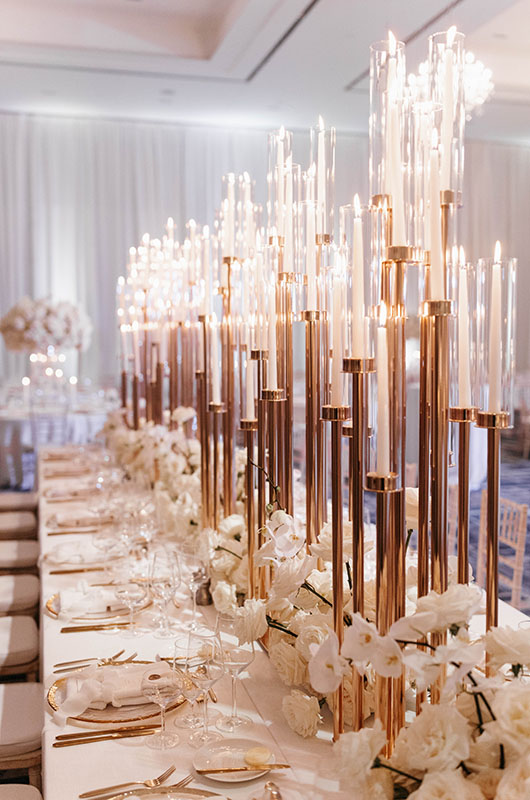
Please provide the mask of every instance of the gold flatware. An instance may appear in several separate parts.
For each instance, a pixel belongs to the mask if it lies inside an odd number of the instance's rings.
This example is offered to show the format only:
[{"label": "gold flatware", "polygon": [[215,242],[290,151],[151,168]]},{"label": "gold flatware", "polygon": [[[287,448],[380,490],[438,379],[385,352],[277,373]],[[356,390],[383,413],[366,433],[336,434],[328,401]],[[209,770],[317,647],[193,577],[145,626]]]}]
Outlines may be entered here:
[{"label": "gold flatware", "polygon": [[[91,661],[98,661],[102,659],[95,657],[88,657],[79,659],[61,662],[54,663],[54,668],[58,667],[62,667],[69,666],[73,664],[78,664],[82,662]],[[122,649],[112,656],[108,657],[112,660],[119,658],[125,651],[125,649]]]},{"label": "gold flatware", "polygon": [[147,779],[144,781],[130,781],[115,785],[113,785],[90,791],[80,794],[78,798],[92,798],[106,793],[120,790],[128,787],[139,786],[144,786],[150,788],[160,786],[177,768],[173,765],[172,765],[159,776],[152,779]]},{"label": "gold flatware", "polygon": [[204,769],[196,769],[197,774],[205,775],[230,773],[251,772],[258,772],[266,770],[283,769],[289,769],[291,765],[285,764],[279,764],[275,763],[273,764],[266,764],[254,766],[246,765],[248,766],[226,768]]},{"label": "gold flatware", "polygon": [[94,528],[90,529],[65,529],[49,531],[48,536],[70,535],[75,534],[79,535],[86,534],[94,535],[100,529]]},{"label": "gold flatware", "polygon": [[106,630],[114,628],[118,628],[120,629],[129,627],[129,622],[120,622],[118,623],[110,623],[95,625],[86,625],[68,626],[61,628],[61,633],[65,633],[84,632]]},{"label": "gold flatware", "polygon": [[155,733],[157,729],[147,729],[145,730],[128,732],[128,733],[115,733],[104,735],[105,736],[82,737],[65,741],[63,740],[54,742],[52,746],[56,748],[65,747],[98,742],[117,739],[138,737],[151,735]]},{"label": "gold flatware", "polygon": [[109,665],[113,666],[127,664],[133,662],[138,654],[135,651],[132,655],[122,660],[117,660],[114,658],[105,658],[96,661],[96,664],[88,663],[66,667],[54,670],[54,674],[63,674],[61,673],[76,671],[85,667],[92,666],[97,666],[97,667]]},{"label": "gold flatware", "polygon": [[82,738],[88,738],[110,734],[137,732],[148,730],[152,730],[160,727],[160,723],[151,723],[153,724],[137,725],[128,727],[95,729],[87,730],[81,730],[78,732],[66,734],[58,734],[56,737],[56,741],[65,741],[74,740]]},{"label": "gold flatware", "polygon": [[[130,788],[117,793],[113,792],[109,794],[107,793],[97,795],[97,800],[117,800],[129,797],[145,790]],[[164,790],[170,791],[172,792],[177,789],[182,789],[188,786],[188,785],[193,779],[193,775],[189,775],[177,783],[169,786],[164,786]],[[200,798],[211,797],[209,796],[215,797],[220,796],[207,792],[206,794],[201,791],[192,789],[187,791],[191,793],[196,793]],[[222,796],[224,800],[229,800],[229,798]]]},{"label": "gold flatware", "polygon": [[69,574],[82,573],[102,571],[106,568],[102,565],[99,566],[78,568],[58,569],[50,570],[49,575],[65,575]]}]

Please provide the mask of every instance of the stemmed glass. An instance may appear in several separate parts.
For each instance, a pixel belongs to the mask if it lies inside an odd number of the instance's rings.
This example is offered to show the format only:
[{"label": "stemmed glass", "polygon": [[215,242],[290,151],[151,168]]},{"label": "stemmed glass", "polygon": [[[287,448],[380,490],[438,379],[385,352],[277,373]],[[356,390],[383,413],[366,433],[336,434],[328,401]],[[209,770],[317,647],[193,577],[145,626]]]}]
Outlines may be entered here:
[{"label": "stemmed glass", "polygon": [[136,629],[134,621],[134,611],[142,607],[147,598],[147,586],[140,583],[130,581],[115,586],[114,591],[115,595],[129,610],[129,628],[121,633],[123,636],[128,638],[142,635],[143,632]]},{"label": "stemmed glass", "polygon": [[217,728],[225,732],[232,733],[251,722],[250,718],[239,714],[237,710],[237,683],[240,673],[251,664],[255,657],[254,643],[242,646],[238,645],[238,638],[235,631],[235,618],[231,615],[219,613],[217,619],[217,632],[220,638],[223,654],[225,669],[230,674],[232,683],[232,707],[230,716],[221,716],[216,723]]},{"label": "stemmed glass", "polygon": [[176,746],[180,740],[177,734],[166,732],[165,715],[167,706],[181,695],[183,682],[181,675],[171,669],[164,671],[158,666],[154,666],[145,672],[142,678],[141,689],[143,694],[146,698],[160,706],[161,712],[161,728],[160,732],[149,737],[146,741],[147,746],[156,749],[164,750]]},{"label": "stemmed glass", "polygon": [[192,617],[191,622],[187,624],[188,630],[195,630],[197,626],[196,617],[196,594],[207,578],[208,574],[207,568],[202,559],[197,546],[192,542],[179,542],[178,547],[179,559],[184,580],[191,594],[192,600]]},{"label": "stemmed glass", "polygon": [[208,743],[223,738],[220,734],[209,730],[208,705],[209,690],[222,676],[225,670],[221,645],[220,641],[216,633],[202,629],[196,631],[190,631],[188,642],[188,650],[185,673],[201,691],[203,698],[203,729],[192,734],[190,738],[190,744],[194,747],[200,747]]},{"label": "stemmed glass", "polygon": [[123,543],[119,536],[118,529],[114,528],[101,530],[92,536],[92,545],[102,554],[103,566],[106,576],[110,577],[114,566],[114,560],[120,556],[123,556],[125,551]]},{"label": "stemmed glass", "polygon": [[173,597],[180,584],[180,573],[177,555],[174,550],[161,549],[154,552],[150,560],[149,575],[149,582],[150,590],[156,604],[161,612],[157,620],[158,626],[153,634],[158,638],[166,638],[173,637],[179,628],[170,622],[167,611],[168,604]]},{"label": "stemmed glass", "polygon": [[196,706],[197,700],[201,693],[201,688],[192,678],[188,670],[188,653],[189,635],[187,634],[176,639],[174,645],[174,653],[173,668],[182,674],[183,678],[182,694],[188,701],[190,705],[189,713],[183,716],[178,715],[174,721],[174,725],[178,728],[185,728],[191,730],[195,730],[202,727],[203,723]]}]

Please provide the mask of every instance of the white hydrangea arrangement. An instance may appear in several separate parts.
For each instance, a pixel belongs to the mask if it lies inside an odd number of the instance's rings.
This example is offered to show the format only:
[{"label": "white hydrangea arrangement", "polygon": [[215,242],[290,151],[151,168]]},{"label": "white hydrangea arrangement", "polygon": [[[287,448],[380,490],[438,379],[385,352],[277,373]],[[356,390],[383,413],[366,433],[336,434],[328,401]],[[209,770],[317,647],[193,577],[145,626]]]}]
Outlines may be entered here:
[{"label": "white hydrangea arrangement", "polygon": [[27,352],[44,352],[51,346],[60,351],[75,349],[82,351],[87,350],[90,344],[93,327],[88,315],[79,307],[67,301],[53,301],[49,298],[34,300],[28,297],[24,297],[0,319],[0,331],[9,350]]}]

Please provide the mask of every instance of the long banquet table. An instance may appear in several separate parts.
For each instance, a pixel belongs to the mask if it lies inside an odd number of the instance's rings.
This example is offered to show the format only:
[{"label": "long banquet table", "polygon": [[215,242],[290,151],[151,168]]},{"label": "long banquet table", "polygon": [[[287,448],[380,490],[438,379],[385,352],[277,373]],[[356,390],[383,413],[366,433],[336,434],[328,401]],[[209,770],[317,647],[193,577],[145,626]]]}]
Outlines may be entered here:
[{"label": "long banquet table", "polygon": [[[261,798],[265,782],[272,779],[281,790],[284,800],[352,798],[351,792],[341,792],[337,782],[325,768],[331,752],[330,714],[324,711],[324,725],[315,739],[303,739],[290,730],[281,712],[281,700],[291,690],[283,685],[265,653],[258,650],[247,677],[240,681],[238,700],[240,708],[253,722],[235,737],[258,740],[273,752],[278,760],[290,764],[292,769],[241,783],[224,784],[196,776],[190,787],[203,788],[234,800],[248,800]],[[148,749],[142,737],[60,748],[51,747],[57,734],[74,732],[80,728],[68,723],[63,730],[55,723],[47,707],[43,737],[43,792],[45,800],[73,800],[82,792],[108,785],[154,777],[171,764],[177,768],[167,783],[174,783],[193,771],[192,760],[195,750],[187,743],[188,732],[179,728],[180,743],[174,748],[163,751]],[[55,663],[84,657],[109,656],[124,646],[128,654],[137,649],[139,659],[153,659],[157,654],[171,656],[172,641],[155,638],[151,633],[132,639],[122,639],[119,633],[110,635],[96,632],[60,634],[64,622],[49,616],[45,610],[46,602],[55,592],[73,586],[84,577],[97,579],[98,573],[63,575],[49,575],[51,567],[44,558],[41,565],[41,668],[43,681],[49,681]],[[44,477],[41,460],[39,480],[41,491],[39,510],[41,556],[45,555],[60,542],[76,541],[80,534],[48,537],[47,519],[58,509],[46,500],[44,489],[58,485],[74,488],[77,478],[52,479]],[[219,701],[209,706],[212,717],[230,710],[230,678],[226,676],[214,687]],[[516,626],[526,616],[502,602],[500,612],[502,624]],[[199,609],[206,624],[213,626],[216,611],[210,606]],[[182,594],[179,614],[181,619],[190,613],[190,601]],[[83,511],[83,502],[75,501],[63,506],[70,512]],[[168,726],[173,730],[172,719],[182,711],[178,710],[168,715]],[[485,623],[479,618],[478,626]]]}]

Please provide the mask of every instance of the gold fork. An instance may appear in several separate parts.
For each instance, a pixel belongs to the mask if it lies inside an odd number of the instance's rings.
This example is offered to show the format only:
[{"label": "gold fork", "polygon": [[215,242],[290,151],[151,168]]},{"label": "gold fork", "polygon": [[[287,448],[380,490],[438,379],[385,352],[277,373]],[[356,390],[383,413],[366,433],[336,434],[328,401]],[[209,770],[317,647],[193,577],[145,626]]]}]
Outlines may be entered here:
[{"label": "gold fork", "polygon": [[164,771],[161,775],[155,778],[142,781],[131,781],[116,785],[109,786],[83,793],[79,795],[79,798],[93,798],[97,796],[129,787],[134,786],[145,786],[149,788],[160,786],[177,768],[172,764],[168,769]]}]

